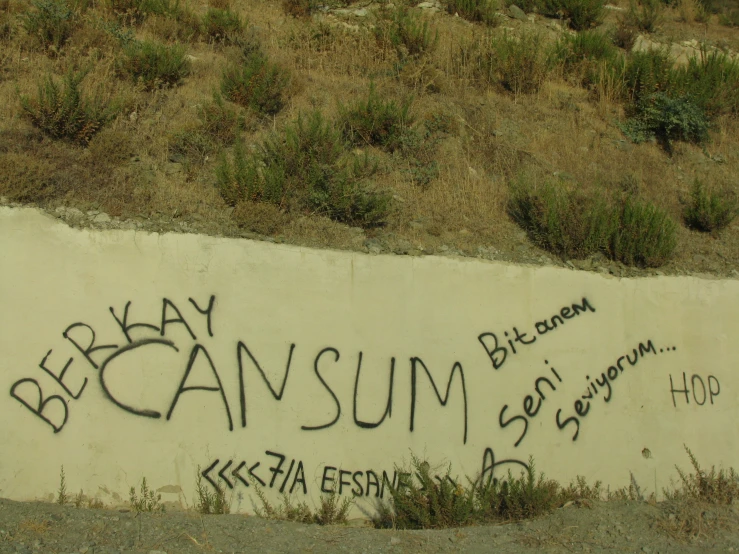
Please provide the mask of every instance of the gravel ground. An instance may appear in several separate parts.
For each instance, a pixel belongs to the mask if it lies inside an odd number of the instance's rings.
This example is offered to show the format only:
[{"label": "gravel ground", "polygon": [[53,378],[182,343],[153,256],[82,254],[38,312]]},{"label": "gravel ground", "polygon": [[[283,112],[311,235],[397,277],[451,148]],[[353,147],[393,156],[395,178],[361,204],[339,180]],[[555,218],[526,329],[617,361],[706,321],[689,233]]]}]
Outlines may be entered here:
[{"label": "gravel ground", "polygon": [[626,501],[592,502],[564,507],[545,517],[526,522],[442,530],[406,531],[371,529],[365,522],[355,521],[350,524],[324,527],[263,519],[258,517],[239,515],[215,515],[203,516],[189,512],[170,512],[162,515],[113,510],[82,509],[45,503],[24,503],[0,499],[0,553],[31,553],[38,552],[94,554],[142,553],[146,554],[212,552],[304,552],[308,553],[345,552],[369,553],[468,552],[522,553],[531,552],[603,552],[672,553],[739,552],[739,506],[713,507],[702,511],[704,520],[715,529],[688,540],[662,528],[664,523],[677,521],[668,506]]}]

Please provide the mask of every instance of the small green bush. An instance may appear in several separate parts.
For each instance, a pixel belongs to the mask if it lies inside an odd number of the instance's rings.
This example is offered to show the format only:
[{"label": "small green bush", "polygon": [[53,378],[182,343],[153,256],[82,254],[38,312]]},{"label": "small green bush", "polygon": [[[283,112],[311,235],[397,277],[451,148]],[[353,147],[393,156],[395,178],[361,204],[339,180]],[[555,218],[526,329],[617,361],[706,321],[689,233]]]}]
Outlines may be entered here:
[{"label": "small green bush", "polygon": [[116,105],[107,103],[100,95],[85,98],[80,90],[80,84],[87,74],[85,71],[76,73],[70,71],[64,78],[64,90],[59,86],[49,74],[39,86],[37,97],[33,99],[23,95],[19,95],[23,112],[30,120],[32,124],[51,137],[57,139],[68,139],[86,146],[95,134],[108,122],[116,116],[118,109]]},{"label": "small green bush", "polygon": [[438,30],[432,28],[427,20],[423,18],[415,11],[403,6],[399,6],[386,18],[381,19],[374,29],[378,41],[388,43],[398,51],[399,58],[403,59],[409,56],[414,57],[419,57],[434,50],[438,44]]},{"label": "small green bush", "polygon": [[575,258],[584,258],[606,247],[614,227],[613,214],[605,201],[587,196],[581,192],[566,190],[561,183],[548,182],[537,188],[525,175],[519,175],[518,179],[512,183],[508,211],[511,216],[529,235],[532,241],[541,247],[566,259]]},{"label": "small green bush", "polygon": [[219,92],[215,91],[211,102],[207,103],[199,108],[198,113],[199,118],[202,125],[202,131],[207,135],[216,143],[220,145],[233,144],[237,137],[239,132],[245,130],[247,126],[247,121],[243,114],[239,113],[232,105],[228,105]]},{"label": "small green bush", "polygon": [[251,108],[263,114],[272,115],[280,111],[284,105],[286,91],[290,81],[290,76],[287,70],[269,61],[260,51],[248,54],[242,66],[231,66],[224,71],[221,80],[221,91],[226,98],[240,105]]},{"label": "small green bush", "polygon": [[739,114],[739,62],[718,51],[708,52],[703,46],[700,57],[690,57],[687,65],[673,71],[674,88],[681,93],[690,96],[696,104],[705,110],[709,117],[727,114]]},{"label": "small green bush", "polygon": [[230,504],[226,496],[225,488],[219,487],[214,491],[207,485],[203,483],[203,480],[199,466],[196,484],[196,490],[197,498],[195,506],[199,514],[230,514]]},{"label": "small green bush", "polygon": [[639,143],[654,137],[658,139],[670,153],[672,149],[672,141],[679,140],[701,144],[708,139],[709,120],[704,110],[697,105],[689,96],[674,97],[666,93],[658,92],[641,99],[637,105],[634,115],[621,127],[625,134],[635,143]]},{"label": "small green bush", "polygon": [[146,90],[169,87],[178,85],[190,73],[190,63],[185,54],[186,50],[185,46],[179,45],[165,45],[161,43],[150,41],[133,41],[123,47],[123,55],[117,59],[117,69],[119,74],[127,76],[136,82],[141,83]]},{"label": "small green bush", "polygon": [[498,3],[494,0],[445,0],[445,5],[448,13],[453,14],[458,13],[460,17],[473,22],[480,22],[490,26],[497,26],[500,22],[496,13],[498,9]]},{"label": "small green bush", "polygon": [[260,201],[275,204],[288,211],[310,211],[341,222],[368,227],[382,224],[388,212],[390,198],[387,194],[373,190],[367,180],[377,168],[367,156],[361,157],[347,155],[341,135],[317,110],[306,117],[300,115],[294,123],[287,126],[282,134],[276,134],[264,141],[259,151],[247,153],[240,141],[234,150],[233,164],[224,156],[216,171],[217,186],[226,202],[233,205],[240,200]]},{"label": "small green bush", "polygon": [[689,227],[704,232],[708,232],[716,234],[729,225],[739,212],[739,205],[736,195],[727,190],[707,190],[700,181],[696,180],[693,185],[689,202],[686,206],[684,214],[685,223]]},{"label": "small green bush", "polygon": [[731,9],[719,15],[719,23],[725,26],[734,27],[739,27],[739,9]]},{"label": "small green bush", "polygon": [[598,75],[602,62],[613,67],[619,56],[619,52],[607,35],[594,31],[583,31],[572,35],[566,35],[557,43],[557,57],[562,65],[565,73],[570,74],[577,74],[582,84],[587,85],[593,84],[598,81]]},{"label": "small green bush", "polygon": [[411,471],[400,473],[403,480],[403,473],[411,476],[403,482],[389,487],[393,505],[382,503],[378,504],[378,512],[373,521],[376,528],[419,529],[458,527],[470,525],[478,519],[475,491],[472,487],[465,489],[457,484],[450,475],[451,467],[447,467],[445,474],[438,477],[431,475],[431,465],[413,455]]},{"label": "small green bush", "polygon": [[640,52],[635,52],[629,57],[623,72],[624,88],[628,100],[635,104],[639,103],[642,99],[660,91],[667,91],[673,89],[675,78],[675,73],[673,69],[673,62],[667,50],[655,50]]},{"label": "small green bush", "polygon": [[389,151],[393,151],[402,147],[415,119],[410,112],[412,101],[411,97],[399,104],[392,100],[385,101],[380,98],[373,83],[371,83],[367,100],[359,100],[349,107],[339,104],[341,128],[347,140],[357,145],[369,145],[378,146]]},{"label": "small green bush", "polygon": [[665,211],[647,202],[627,198],[622,202],[618,215],[618,224],[611,238],[608,253],[611,258],[627,265],[643,267],[658,267],[665,264],[671,257],[677,245],[676,230],[676,224]]},{"label": "small green bush", "polygon": [[571,489],[563,491],[557,482],[550,480],[546,480],[543,473],[536,474],[534,461],[531,457],[527,467],[520,476],[515,478],[510,470],[506,479],[498,480],[490,479],[480,485],[479,494],[483,512],[487,519],[506,520],[517,520],[534,518],[549,512],[561,504],[565,493]]},{"label": "small green bush", "polygon": [[178,0],[107,0],[109,9],[116,17],[119,22],[129,25],[140,25],[149,15],[158,15],[176,19],[181,15],[182,11]]},{"label": "small green bush", "polygon": [[627,24],[642,31],[649,33],[655,32],[662,19],[664,6],[660,0],[641,0],[639,4],[634,0],[630,0],[630,7],[625,18]]},{"label": "small green bush", "polygon": [[238,15],[227,9],[209,8],[202,20],[202,33],[210,42],[230,44],[238,43],[243,33],[244,25],[241,19]]},{"label": "small green bush", "polygon": [[569,26],[575,30],[586,30],[596,26],[601,22],[604,16],[605,0],[536,0],[538,11],[544,15],[551,17],[561,17],[569,21]]},{"label": "small green bush", "polygon": [[129,493],[130,508],[136,512],[157,513],[165,513],[165,508],[161,501],[161,494],[155,494],[153,490],[149,489],[145,476],[140,487],[140,497],[137,493],[135,487],[131,487]]},{"label": "small green bush", "polygon": [[33,10],[21,15],[22,25],[29,35],[34,36],[43,48],[51,50],[58,53],[72,34],[77,24],[77,17],[67,4],[66,0],[32,0]]},{"label": "small green bush", "polygon": [[349,498],[340,499],[337,493],[321,494],[321,506],[314,512],[306,502],[294,503],[287,493],[282,493],[282,503],[275,507],[269,502],[261,488],[255,484],[255,490],[262,507],[256,509],[256,515],[269,519],[292,521],[307,524],[329,525],[346,524],[349,511],[354,501]]},{"label": "small green bush", "polygon": [[373,521],[375,528],[417,529],[460,527],[484,523],[518,520],[536,517],[546,513],[570,500],[600,498],[601,483],[590,486],[579,476],[576,482],[565,488],[537,473],[532,458],[518,477],[511,472],[501,478],[486,477],[473,480],[467,479],[468,485],[464,486],[452,476],[449,465],[441,475],[434,475],[429,463],[411,454],[411,467],[405,470],[399,467],[400,480],[389,487],[391,498],[389,502],[379,502]]},{"label": "small green bush", "polygon": [[527,32],[518,37],[513,37],[506,33],[500,36],[496,36],[491,39],[490,48],[483,53],[482,66],[483,76],[489,83],[498,83],[505,89],[516,95],[537,93],[551,69],[553,57],[551,49],[547,47],[539,34]]}]

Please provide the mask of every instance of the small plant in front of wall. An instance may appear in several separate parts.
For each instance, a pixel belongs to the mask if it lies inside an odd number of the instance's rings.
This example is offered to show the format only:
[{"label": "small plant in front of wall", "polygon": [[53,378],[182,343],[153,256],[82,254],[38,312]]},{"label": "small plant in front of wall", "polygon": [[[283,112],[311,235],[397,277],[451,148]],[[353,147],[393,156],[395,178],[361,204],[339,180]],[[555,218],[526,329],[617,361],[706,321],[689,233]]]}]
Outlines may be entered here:
[{"label": "small plant in front of wall", "polygon": [[100,509],[104,508],[104,503],[100,500],[96,498],[87,497],[81,489],[78,494],[74,498],[72,502],[76,508],[81,508],[86,507],[92,509]]},{"label": "small plant in front of wall", "polygon": [[57,496],[56,503],[60,505],[65,505],[69,500],[68,495],[67,497],[66,478],[62,464],[60,472],[60,483],[59,488],[57,492]]},{"label": "small plant in front of wall", "polygon": [[306,502],[300,502],[294,503],[292,499],[287,493],[283,493],[281,503],[275,506],[270,503],[263,491],[257,484],[253,483],[256,494],[261,504],[261,508],[255,507],[255,513],[260,517],[268,519],[291,521],[302,523],[323,525],[346,524],[349,511],[354,502],[351,498],[340,499],[337,493],[322,494],[320,501],[320,507],[314,512]]},{"label": "small plant in front of wall", "polygon": [[226,498],[225,488],[217,487],[215,491],[211,491],[207,485],[203,483],[201,471],[199,466],[197,475],[196,490],[197,496],[196,507],[197,511],[202,514],[230,514],[230,499]]},{"label": "small plant in front of wall", "polygon": [[130,488],[129,496],[131,508],[136,512],[164,513],[165,509],[164,505],[161,502],[161,494],[155,494],[155,492],[149,488],[145,477],[144,476],[140,488],[140,496],[137,494],[135,486]]}]

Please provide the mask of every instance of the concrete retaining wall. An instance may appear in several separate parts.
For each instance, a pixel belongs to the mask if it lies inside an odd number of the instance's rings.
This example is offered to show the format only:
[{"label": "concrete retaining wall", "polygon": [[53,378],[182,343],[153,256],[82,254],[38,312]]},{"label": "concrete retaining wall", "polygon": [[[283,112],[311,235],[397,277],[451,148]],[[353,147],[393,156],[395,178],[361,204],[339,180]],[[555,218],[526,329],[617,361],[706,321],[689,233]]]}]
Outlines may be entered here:
[{"label": "concrete retaining wall", "polygon": [[108,503],[126,503],[128,489],[145,478],[169,502],[192,506],[197,472],[233,491],[233,509],[250,512],[255,482],[261,482],[273,499],[282,491],[315,501],[322,489],[356,497],[365,506],[386,490],[382,472],[392,482],[395,466],[415,453],[471,476],[521,469],[531,455],[547,476],[567,481],[579,474],[617,488],[629,484],[630,471],[647,492],[667,486],[676,475],[674,464],[686,466],[685,443],[707,464],[737,465],[739,282],[677,277],[620,280],[590,273],[449,258],[372,256],[202,236],[71,229],[35,210],[0,208],[0,390],[0,495],[14,499],[52,498],[63,464],[70,492],[83,491]]}]

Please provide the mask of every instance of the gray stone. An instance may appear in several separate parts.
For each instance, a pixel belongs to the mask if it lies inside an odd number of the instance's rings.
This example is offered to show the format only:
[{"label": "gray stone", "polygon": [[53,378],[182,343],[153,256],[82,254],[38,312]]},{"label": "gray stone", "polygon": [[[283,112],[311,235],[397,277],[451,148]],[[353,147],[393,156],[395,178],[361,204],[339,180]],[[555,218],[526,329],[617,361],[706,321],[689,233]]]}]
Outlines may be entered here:
[{"label": "gray stone", "polygon": [[509,12],[512,17],[521,21],[527,22],[528,18],[523,10],[514,4],[509,5]]},{"label": "gray stone", "polygon": [[93,218],[93,223],[98,224],[106,224],[111,222],[111,220],[110,216],[104,213],[100,213]]}]

